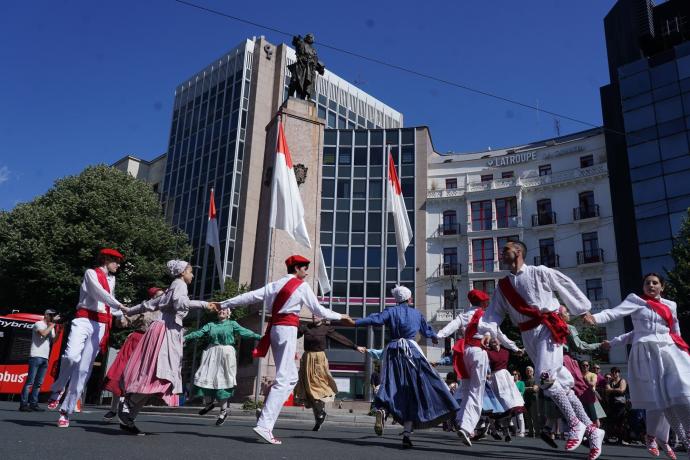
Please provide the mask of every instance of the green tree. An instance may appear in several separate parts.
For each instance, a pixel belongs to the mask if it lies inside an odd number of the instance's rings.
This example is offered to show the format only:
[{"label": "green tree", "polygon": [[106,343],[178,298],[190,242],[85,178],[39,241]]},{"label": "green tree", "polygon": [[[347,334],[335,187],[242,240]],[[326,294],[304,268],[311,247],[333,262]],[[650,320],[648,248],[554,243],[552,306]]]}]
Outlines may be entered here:
[{"label": "green tree", "polygon": [[668,280],[665,292],[664,297],[672,299],[677,303],[677,313],[681,329],[682,335],[687,337],[690,332],[690,208],[684,219],[679,232],[676,236],[671,251],[671,256],[674,262],[674,268],[666,271]]},{"label": "green tree", "polygon": [[127,257],[117,276],[116,297],[124,303],[137,303],[146,297],[146,288],[155,285],[165,287],[169,282],[165,269],[165,262],[172,258],[188,258],[192,252],[185,233],[173,230],[165,221],[157,196],[148,185],[119,170],[103,165],[86,168],[82,173],[58,180],[47,193],[27,203],[20,204],[11,211],[0,214],[0,306],[35,311],[49,307],[65,312],[72,312],[78,300],[79,288],[85,269],[93,266],[95,256],[101,247],[115,247]]}]

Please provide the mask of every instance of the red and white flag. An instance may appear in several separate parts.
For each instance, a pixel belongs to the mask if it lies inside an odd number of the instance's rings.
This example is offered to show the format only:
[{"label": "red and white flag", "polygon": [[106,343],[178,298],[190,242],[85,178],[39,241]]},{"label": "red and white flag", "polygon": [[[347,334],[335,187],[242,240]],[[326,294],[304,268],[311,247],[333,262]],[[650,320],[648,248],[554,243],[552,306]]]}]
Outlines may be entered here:
[{"label": "red and white flag", "polygon": [[219,278],[220,286],[221,290],[224,290],[224,280],[220,254],[220,249],[219,234],[214,194],[214,189],[212,188],[210,193],[209,214],[206,236],[206,244],[214,248],[215,262],[216,267]]},{"label": "red and white flag", "polygon": [[287,232],[290,236],[305,247],[312,248],[304,219],[305,213],[293,167],[293,163],[286,140],[282,121],[279,121],[279,128],[273,180],[272,201],[272,213],[270,219],[270,227],[282,229]]},{"label": "red and white flag", "polygon": [[393,218],[396,238],[398,259],[398,268],[401,270],[406,266],[405,251],[412,239],[413,234],[402,193],[401,186],[391,152],[389,146],[388,155],[388,173],[387,210],[393,214]]}]

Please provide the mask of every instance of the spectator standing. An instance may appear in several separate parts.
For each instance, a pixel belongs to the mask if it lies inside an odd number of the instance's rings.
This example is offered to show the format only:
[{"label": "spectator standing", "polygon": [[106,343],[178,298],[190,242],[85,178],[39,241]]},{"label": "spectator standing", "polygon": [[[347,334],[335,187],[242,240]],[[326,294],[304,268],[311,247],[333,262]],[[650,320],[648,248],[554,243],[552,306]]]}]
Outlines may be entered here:
[{"label": "spectator standing", "polygon": [[618,444],[622,444],[623,438],[625,431],[626,407],[626,401],[627,381],[621,377],[621,370],[614,366],[611,370],[611,379],[606,387],[606,394],[608,413],[609,417],[608,419],[609,423],[606,431],[608,436],[615,436]]},{"label": "spectator standing", "polygon": [[60,318],[56,311],[52,309],[47,309],[44,313],[43,319],[35,323],[32,328],[32,342],[30,350],[29,367],[26,382],[22,390],[20,397],[20,405],[19,410],[25,412],[37,411],[41,412],[45,410],[38,405],[38,400],[40,389],[44,379],[47,368],[51,344],[56,337],[55,322]]}]

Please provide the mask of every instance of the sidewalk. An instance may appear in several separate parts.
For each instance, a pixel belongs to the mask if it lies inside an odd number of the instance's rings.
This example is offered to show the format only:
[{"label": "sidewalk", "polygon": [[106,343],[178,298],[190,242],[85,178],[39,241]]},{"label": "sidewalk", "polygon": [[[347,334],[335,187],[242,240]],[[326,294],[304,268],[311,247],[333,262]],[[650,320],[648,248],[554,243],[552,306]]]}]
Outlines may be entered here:
[{"label": "sidewalk", "polygon": [[[331,407],[327,409],[328,417],[328,421],[333,422],[368,425],[373,426],[374,421],[374,417],[367,415],[367,412],[360,409],[355,409]],[[155,414],[194,415],[199,417],[198,412],[203,406],[199,405],[186,405],[177,407],[163,406],[147,406],[142,409],[142,413]],[[303,407],[289,406],[284,406],[278,419],[312,421],[313,423],[314,418],[312,410]],[[255,410],[242,410],[242,404],[238,403],[233,403],[229,404],[230,411],[227,417],[256,417]],[[108,405],[94,406],[90,405],[85,407],[87,410],[107,412],[111,407]],[[218,409],[214,408],[209,414],[203,417],[217,417]]]}]

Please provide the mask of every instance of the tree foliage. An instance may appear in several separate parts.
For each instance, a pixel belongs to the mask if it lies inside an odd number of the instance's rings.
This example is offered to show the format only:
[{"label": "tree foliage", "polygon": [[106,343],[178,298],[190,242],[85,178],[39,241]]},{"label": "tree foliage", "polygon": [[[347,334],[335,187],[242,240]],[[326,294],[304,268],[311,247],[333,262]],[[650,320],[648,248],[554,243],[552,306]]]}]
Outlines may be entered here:
[{"label": "tree foliage", "polygon": [[664,296],[674,300],[677,304],[678,309],[677,312],[681,326],[684,330],[683,332],[687,333],[690,320],[690,214],[690,209],[681,226],[679,233],[675,237],[671,252],[671,256],[674,262],[674,268],[666,271],[668,280]]},{"label": "tree foliage", "polygon": [[126,259],[117,276],[116,297],[124,303],[136,303],[146,298],[146,289],[154,285],[166,286],[169,281],[165,273],[165,262],[172,258],[188,258],[192,253],[185,233],[173,230],[165,221],[157,196],[148,185],[119,170],[103,165],[86,168],[82,173],[58,180],[47,193],[27,203],[20,204],[11,211],[0,214],[0,307],[35,311],[48,307],[68,312],[73,310],[78,300],[79,288],[85,269],[92,267],[98,250],[103,247],[114,247],[124,254]]}]

